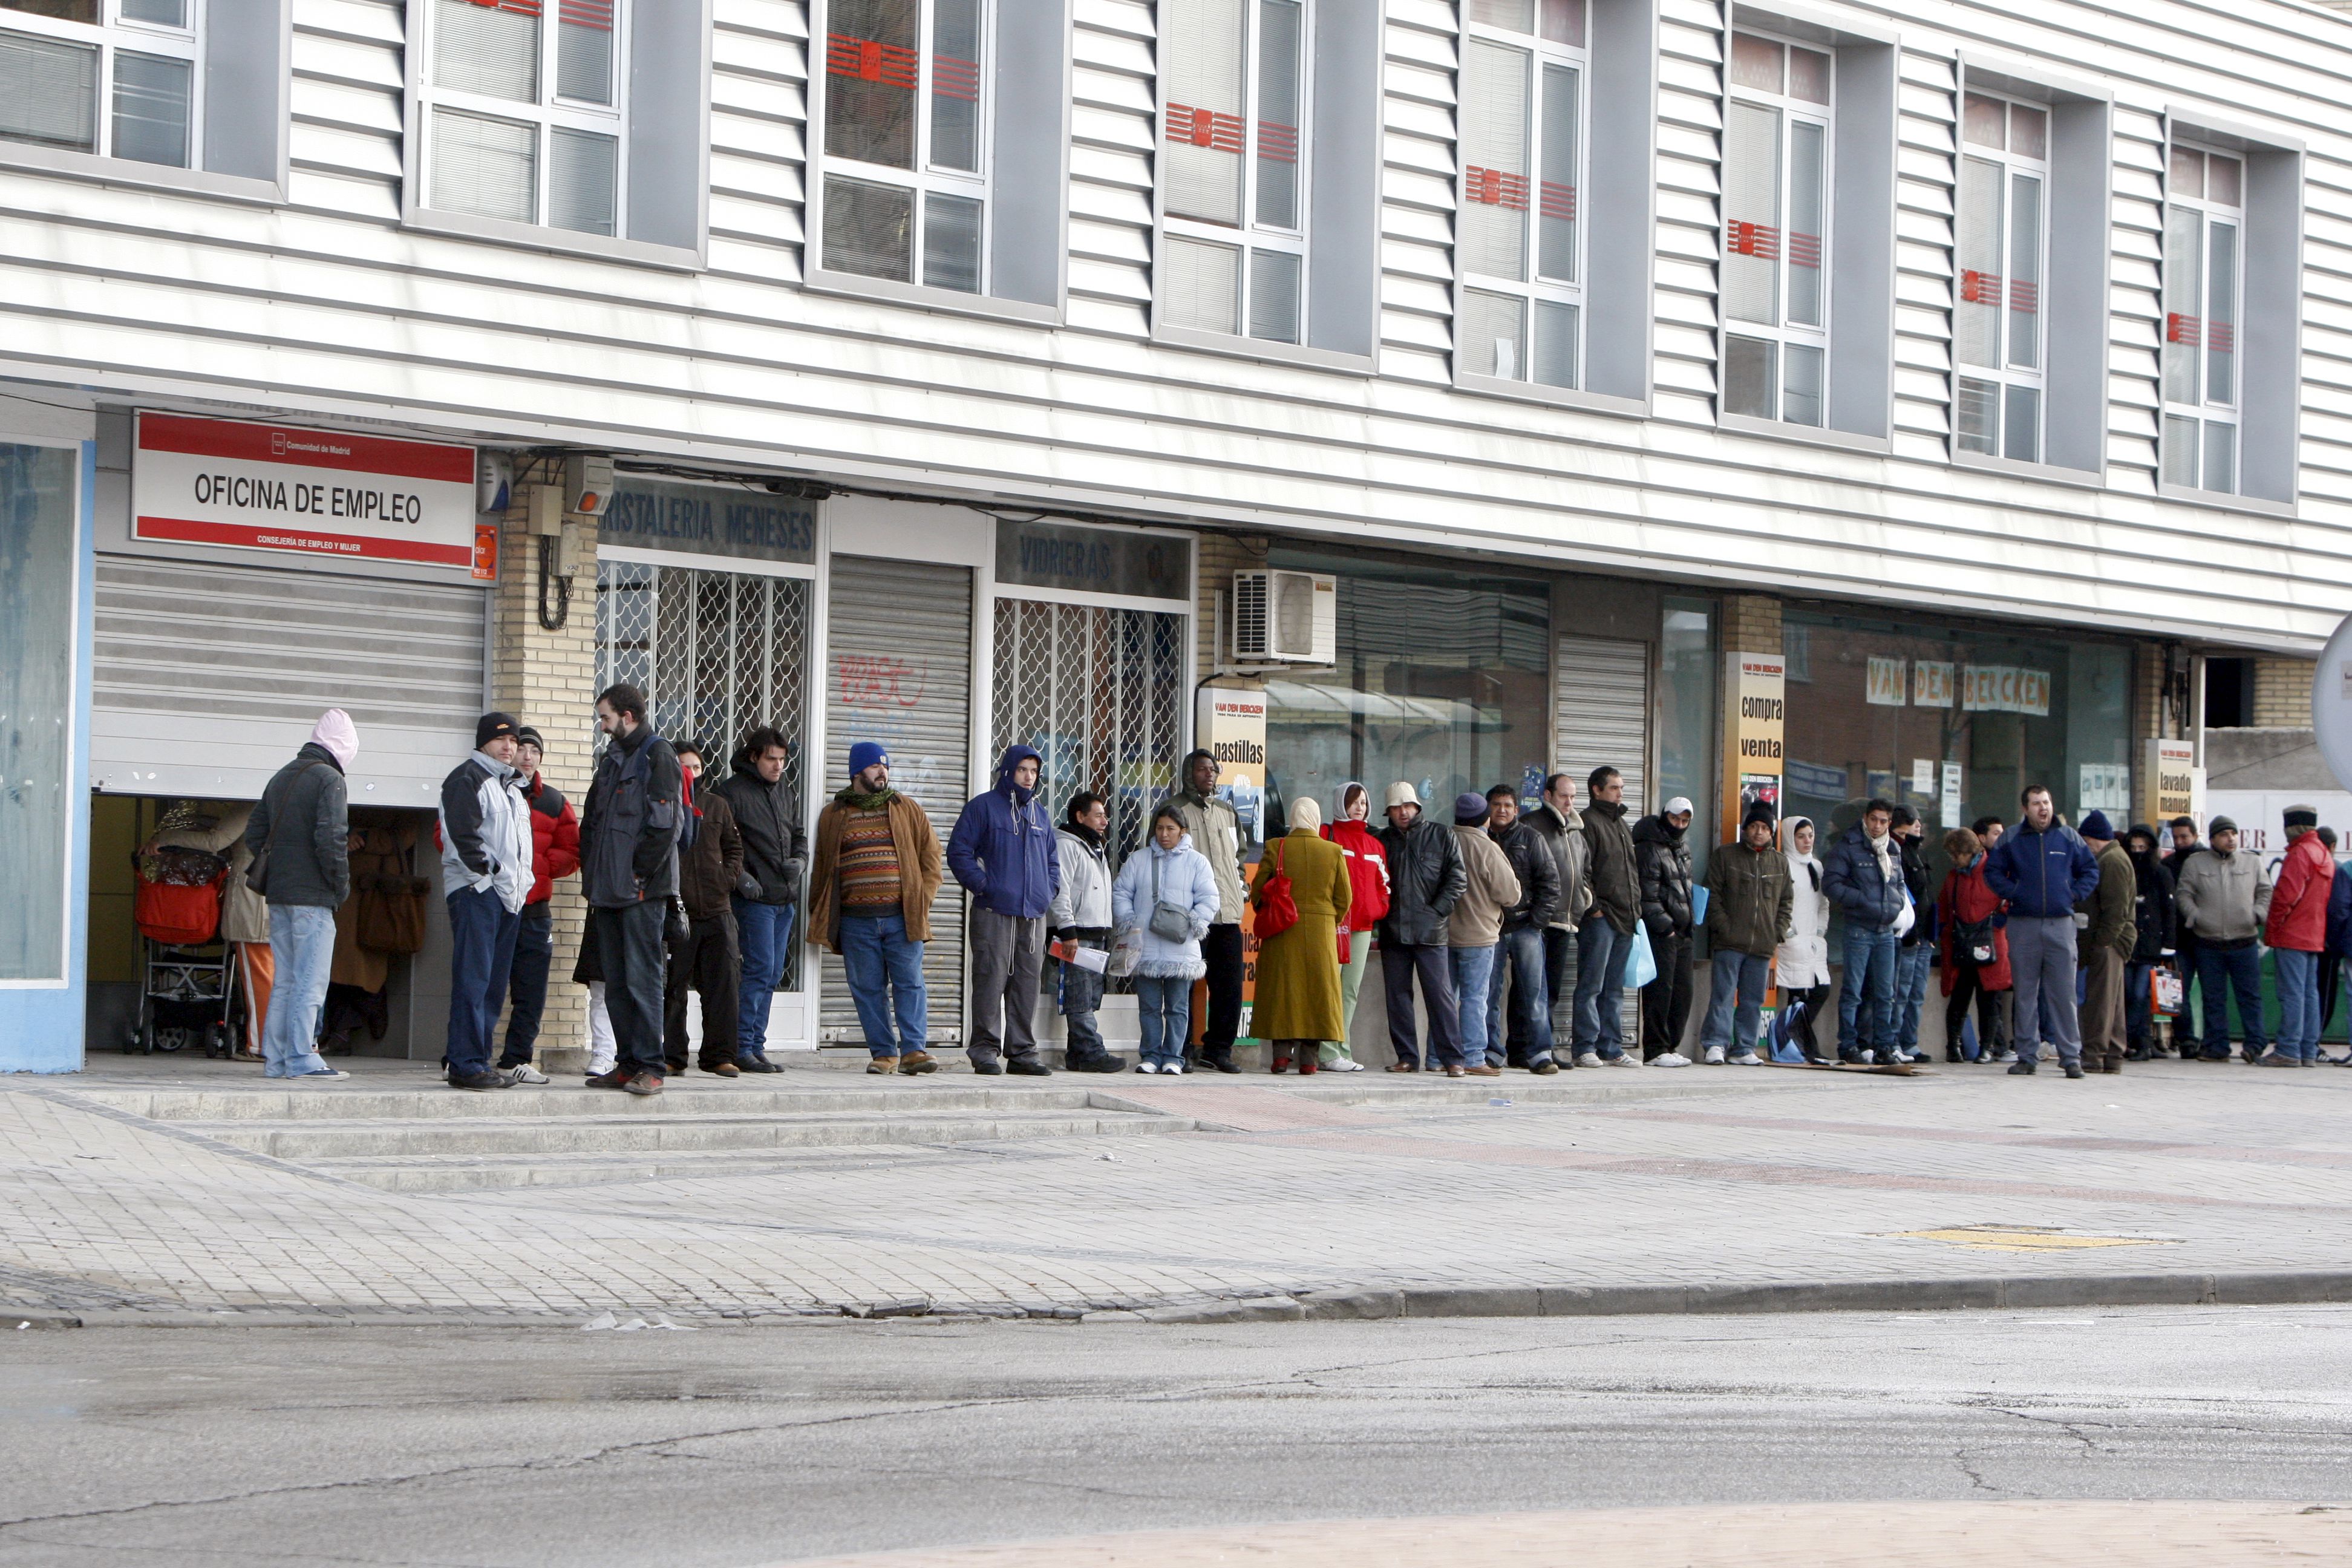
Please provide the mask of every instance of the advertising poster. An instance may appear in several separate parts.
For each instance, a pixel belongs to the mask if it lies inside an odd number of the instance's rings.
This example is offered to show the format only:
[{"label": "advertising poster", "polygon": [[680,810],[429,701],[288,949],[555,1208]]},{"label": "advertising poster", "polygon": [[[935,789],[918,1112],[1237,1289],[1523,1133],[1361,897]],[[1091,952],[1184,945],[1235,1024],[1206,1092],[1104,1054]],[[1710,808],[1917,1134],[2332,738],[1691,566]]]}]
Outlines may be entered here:
[{"label": "advertising poster", "polygon": [[1868,660],[1866,699],[1870,705],[1904,706],[1908,702],[1906,662],[1903,658],[1873,656]]},{"label": "advertising poster", "polygon": [[1940,826],[1947,830],[1963,826],[1964,769],[1959,762],[1947,762],[1942,764]]},{"label": "advertising poster", "polygon": [[1919,660],[1913,663],[1912,705],[1919,708],[1948,709],[1952,708],[1956,667],[1948,662]]},{"label": "advertising poster", "polygon": [[1722,804],[1721,842],[1736,839],[1746,805],[1759,799],[1769,801],[1778,811],[1784,764],[1786,707],[1786,662],[1782,656],[1735,652],[1726,655],[1725,753],[1717,797]]},{"label": "advertising poster", "polygon": [[2198,815],[2196,750],[2193,741],[2183,739],[2150,739],[2145,744],[2140,820],[2159,826],[2175,817]]},{"label": "advertising poster", "polygon": [[1244,845],[1262,845],[1265,829],[1267,702],[1263,686],[1210,686],[1200,690],[1196,718],[1196,745],[1212,752],[1220,765],[1217,794],[1234,806]]}]

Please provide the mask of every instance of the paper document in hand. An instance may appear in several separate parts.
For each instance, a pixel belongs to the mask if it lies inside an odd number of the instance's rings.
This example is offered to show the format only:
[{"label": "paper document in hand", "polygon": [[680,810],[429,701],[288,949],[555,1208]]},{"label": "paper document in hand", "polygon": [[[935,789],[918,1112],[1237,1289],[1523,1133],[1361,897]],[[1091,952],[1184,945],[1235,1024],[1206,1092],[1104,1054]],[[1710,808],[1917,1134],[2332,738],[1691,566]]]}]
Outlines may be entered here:
[{"label": "paper document in hand", "polygon": [[1084,947],[1076,943],[1057,941],[1049,944],[1050,953],[1057,959],[1092,972],[1104,972],[1109,954],[1100,950]]}]

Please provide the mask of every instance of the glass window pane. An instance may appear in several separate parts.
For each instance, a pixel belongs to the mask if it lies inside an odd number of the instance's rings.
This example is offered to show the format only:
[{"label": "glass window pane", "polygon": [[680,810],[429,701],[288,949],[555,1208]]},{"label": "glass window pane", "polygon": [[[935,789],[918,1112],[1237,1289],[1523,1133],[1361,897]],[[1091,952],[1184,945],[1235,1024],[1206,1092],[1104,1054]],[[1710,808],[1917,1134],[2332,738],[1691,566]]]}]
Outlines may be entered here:
[{"label": "glass window pane", "polygon": [[2195,419],[2168,415],[2165,416],[2161,453],[2162,479],[2165,483],[2188,488],[2195,488],[2197,484],[2199,448],[2199,422]]},{"label": "glass window pane", "polygon": [[916,92],[919,72],[919,0],[833,0],[826,53],[824,148],[829,155],[898,168],[912,169],[915,153]]},{"label": "glass window pane", "polygon": [[1955,353],[1961,363],[1995,369],[2000,364],[2000,339],[2002,289],[2000,272],[2003,242],[2001,164],[1984,159],[1969,156],[1961,160],[1957,233],[1959,276],[1956,283],[1954,312]]},{"label": "glass window pane", "polygon": [[431,170],[429,205],[435,208],[528,224],[536,224],[536,130],[532,125],[447,110],[435,111],[429,156]]},{"label": "glass window pane", "polygon": [[1168,214],[1230,225],[1241,223],[1243,131],[1246,108],[1243,96],[1244,37],[1244,0],[1166,0],[1160,8],[1162,64],[1166,93],[1163,182]]},{"label": "glass window pane", "polygon": [[539,100],[540,12],[535,3],[529,11],[475,4],[473,0],[439,0],[435,14],[434,74],[436,86],[535,104]]},{"label": "glass window pane", "polygon": [[1986,455],[1998,455],[2000,388],[1997,383],[1963,376],[1957,383],[1956,435],[1958,447],[1963,450]]},{"label": "glass window pane", "polygon": [[1469,0],[1468,13],[1471,22],[1520,33],[1528,33],[1533,31],[1534,0]]},{"label": "glass window pane", "polygon": [[2207,297],[2207,318],[2204,335],[2206,353],[2206,400],[2210,403],[2228,406],[2235,404],[2234,350],[2235,305],[2238,290],[2237,226],[2217,221],[2210,226],[2210,276]]},{"label": "glass window pane", "polygon": [[2239,160],[2216,153],[2207,155],[2208,198],[2220,204],[2234,207],[2242,205],[2242,165]]},{"label": "glass window pane", "polygon": [[1822,326],[1827,131],[1822,125],[1805,121],[1790,121],[1790,218],[1784,251],[1789,267],[1788,320],[1794,325]]},{"label": "glass window pane", "polygon": [[608,105],[614,102],[614,0],[561,0],[557,42],[557,96],[581,102]]},{"label": "glass window pane", "polygon": [[1249,336],[1262,340],[1297,343],[1301,338],[1301,258],[1297,253],[1259,248],[1252,253],[1251,265]]},{"label": "glass window pane", "polygon": [[2169,195],[2181,197],[2200,198],[2204,195],[2204,156],[2194,150],[2177,146],[2171,149],[2169,162]]},{"label": "glass window pane", "polygon": [[977,173],[980,167],[980,135],[982,72],[981,0],[935,0],[932,28],[930,161],[935,167]]},{"label": "glass window pane", "polygon": [[1303,6],[1296,0],[1259,0],[1259,47],[1257,96],[1255,222],[1286,230],[1299,228],[1299,124],[1302,98],[1303,39]]},{"label": "glass window pane", "polygon": [[41,40],[13,34],[0,34],[0,138],[81,152],[95,152],[98,53],[95,47]]},{"label": "glass window pane", "polygon": [[2192,209],[2177,206],[2168,208],[2164,276],[2165,327],[2163,352],[2164,397],[2173,403],[2194,404],[2200,401],[2199,346],[2202,337],[2202,216]]},{"label": "glass window pane", "polygon": [[980,292],[983,206],[977,199],[934,194],[926,197],[924,239],[924,282],[929,286],[971,293]]},{"label": "glass window pane", "polygon": [[68,919],[67,864],[72,824],[68,746],[74,725],[73,630],[79,453],[73,448],[0,445],[0,773],[9,787],[0,791],[0,865],[8,868],[8,896],[0,899],[0,981],[55,981],[65,978]]},{"label": "glass window pane", "polygon": [[1823,352],[1819,348],[1792,343],[1784,346],[1785,374],[1782,417],[1788,423],[1818,427],[1822,424]]},{"label": "glass window pane", "polygon": [[124,20],[178,28],[186,27],[186,0],[121,0],[120,16]]},{"label": "glass window pane", "polygon": [[189,163],[192,62],[120,50],[115,53],[111,152],[119,158],[183,168]]},{"label": "glass window pane", "polygon": [[1790,96],[1801,100],[1826,106],[1831,102],[1832,58],[1829,55],[1791,46],[1789,51]]},{"label": "glass window pane", "polygon": [[551,137],[549,225],[560,228],[610,237],[616,233],[617,196],[617,137],[557,126]]},{"label": "glass window pane", "polygon": [[1997,150],[2006,146],[2006,104],[2003,100],[1979,94],[1971,93],[1965,96],[1962,119],[1962,135],[1966,142]]},{"label": "glass window pane", "polygon": [[1722,286],[1724,311],[1728,319],[1778,324],[1780,196],[1779,169],[1780,113],[1777,110],[1735,100],[1727,107],[1723,204],[1726,230]]},{"label": "glass window pane", "polygon": [[2006,458],[2023,462],[2039,462],[2040,391],[2031,386],[2012,385],[2006,389],[2002,453]]},{"label": "glass window pane", "polygon": [[1236,335],[1240,331],[1240,268],[1242,252],[1238,247],[1208,243],[1172,236],[1165,237],[1160,303],[1168,324]]},{"label": "glass window pane", "polygon": [[2010,273],[2007,288],[2008,324],[2008,363],[2018,368],[2039,369],[2039,289],[2042,272],[2042,181],[2022,174],[2011,175],[2011,223]]},{"label": "glass window pane", "polygon": [[1533,379],[1541,384],[1571,389],[1578,386],[1580,310],[1576,306],[1540,300],[1535,303],[1533,328]]},{"label": "glass window pane", "polygon": [[1773,420],[1778,415],[1778,344],[1772,341],[1729,334],[1726,339],[1723,375],[1723,404],[1725,413]]},{"label": "glass window pane", "polygon": [[1578,139],[1580,125],[1580,74],[1572,68],[1549,64],[1544,68],[1538,222],[1538,276],[1549,279],[1570,283],[1578,279]]},{"label": "glass window pane", "polygon": [[1457,237],[1465,271],[1516,280],[1525,279],[1528,184],[1528,135],[1529,51],[1473,38],[1464,48],[1461,129],[1465,180]]},{"label": "glass window pane", "polygon": [[1584,0],[1542,0],[1540,27],[1540,35],[1546,41],[1578,47],[1582,47],[1586,41],[1586,16]]},{"label": "glass window pane", "polygon": [[2207,421],[2203,427],[2202,475],[2200,488],[2209,490],[2232,493],[2236,490],[2234,452],[2236,426],[2221,421]]},{"label": "glass window pane", "polygon": [[913,195],[905,188],[828,176],[824,185],[824,266],[833,269],[901,282],[912,282]]},{"label": "glass window pane", "polygon": [[1458,350],[1465,373],[1514,380],[1525,379],[1528,374],[1525,349],[1525,301],[1518,297],[1485,290],[1464,290]]},{"label": "glass window pane", "polygon": [[1777,42],[1746,34],[1734,34],[1730,67],[1731,80],[1734,85],[1778,94],[1783,91],[1783,47]]},{"label": "glass window pane", "polygon": [[2011,150],[2022,156],[2041,161],[2048,157],[2048,115],[2046,110],[2021,105],[2011,105],[2010,110],[2011,140]]}]

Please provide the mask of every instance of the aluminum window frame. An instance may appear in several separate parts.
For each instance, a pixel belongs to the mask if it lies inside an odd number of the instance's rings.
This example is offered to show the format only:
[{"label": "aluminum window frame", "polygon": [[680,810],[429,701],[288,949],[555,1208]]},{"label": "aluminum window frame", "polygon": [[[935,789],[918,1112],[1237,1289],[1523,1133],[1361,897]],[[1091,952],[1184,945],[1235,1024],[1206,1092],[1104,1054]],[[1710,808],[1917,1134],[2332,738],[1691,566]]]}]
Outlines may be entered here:
[{"label": "aluminum window frame", "polygon": [[[2048,380],[2054,337],[2041,310],[2051,289],[2053,193],[2058,123],[2053,105],[1983,86],[1962,84],[1955,172],[1952,396],[1953,449],[1979,458],[2037,465],[2047,461]],[[1995,366],[1964,364],[1959,356],[1959,312],[1964,305],[1982,303],[1968,297],[1972,285],[1980,289],[1985,280],[1960,263],[1968,210],[1961,197],[1969,160],[1993,167],[1999,184],[1997,251],[2001,271],[1989,279],[1997,295],[1994,321]],[[2016,181],[2030,177],[2039,185],[2033,284],[2021,284],[2015,276]],[[1993,422],[1990,450],[1966,444],[1960,415],[1969,381],[1992,388]],[[1969,100],[1982,100],[2002,106],[2003,145],[1996,149],[1969,140],[1967,133]],[[2026,313],[2035,316],[2036,362],[2031,368],[2015,363],[2011,330],[2021,297],[2031,300]],[[2010,408],[2011,389],[2032,391],[2034,411],[2029,452],[2014,451]],[[2015,117],[2020,109],[2043,117],[2043,153],[2038,160],[2013,150]]]},{"label": "aluminum window frame", "polygon": [[[2159,384],[2159,474],[2165,485],[2186,492],[2233,496],[2242,494],[2245,410],[2245,369],[2240,338],[2245,328],[2245,280],[2247,269],[2248,186],[2252,175],[2252,161],[2243,151],[2222,148],[2186,136],[2173,136],[2166,145]],[[2234,236],[2234,255],[2228,299],[2231,395],[2227,403],[2210,397],[2214,300],[2214,234],[2224,226]],[[2172,231],[2175,214],[2192,214],[2199,219],[2195,312],[2175,311]],[[2176,398],[2170,386],[2174,351],[2182,347],[2193,352],[2198,396],[2190,402]],[[2232,205],[2210,196],[2212,158],[2229,159],[2238,168],[2239,199]],[[2230,472],[2226,485],[2210,484],[2211,431],[2225,426]],[[2184,153],[2200,157],[2200,193],[2192,195],[2177,189],[2176,162]],[[2181,458],[2187,460],[2190,477],[2177,477]],[[2184,447],[2179,431],[2184,424],[2191,428]]]},{"label": "aluminum window frame", "polygon": [[[99,53],[91,145],[87,149],[53,149],[45,143],[10,139],[0,142],[0,148],[33,149],[101,158],[131,167],[194,173],[203,171],[205,103],[205,10],[209,0],[185,0],[186,22],[181,28],[122,16],[123,0],[100,0],[100,22],[80,23],[11,9],[0,9],[0,32],[93,48]],[[124,157],[115,151],[115,101],[118,56],[123,52],[179,61],[188,66],[189,79],[184,162],[176,164]]]},{"label": "aluminum window frame", "polygon": [[[1766,110],[1777,115],[1774,179],[1780,240],[1774,258],[1774,323],[1738,320],[1719,309],[1718,409],[1720,417],[1748,420],[1837,441],[1842,434],[1832,421],[1833,322],[1836,293],[1832,265],[1837,220],[1838,148],[1841,50],[1834,45],[1743,21],[1732,21],[1725,29],[1724,93],[1727,164],[1730,109],[1738,103]],[[1821,234],[1816,236],[1820,288],[1818,327],[1788,321],[1790,287],[1796,266],[1788,254],[1794,163],[1789,129],[1792,123],[1812,124],[1821,131],[1822,161],[1820,177]],[[1761,415],[1729,408],[1727,383],[1732,342],[1742,338],[1773,344],[1770,412]],[[1732,80],[1730,54],[1742,35],[1775,44],[1782,49],[1781,91],[1775,94]],[[1817,352],[1821,369],[1818,419],[1809,422],[1787,418],[1789,350],[1793,347]],[[1788,89],[1790,49],[1801,49],[1828,60],[1830,100],[1826,105],[1796,97]],[[1745,222],[1729,213],[1727,195],[1720,217],[1721,250],[1727,263],[1742,240],[1737,230]]]}]

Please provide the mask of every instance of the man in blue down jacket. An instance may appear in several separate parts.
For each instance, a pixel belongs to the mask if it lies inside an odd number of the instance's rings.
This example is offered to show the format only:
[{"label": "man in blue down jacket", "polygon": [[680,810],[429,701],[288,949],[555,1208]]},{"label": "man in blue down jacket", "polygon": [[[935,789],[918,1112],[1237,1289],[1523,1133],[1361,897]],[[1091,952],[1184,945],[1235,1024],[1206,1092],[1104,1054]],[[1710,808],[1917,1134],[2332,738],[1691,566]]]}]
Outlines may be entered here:
[{"label": "man in blue down jacket", "polygon": [[2074,830],[2055,821],[2053,799],[2047,787],[2033,784],[2022,793],[2023,820],[1988,854],[1985,873],[1988,886],[2009,903],[2007,931],[2013,977],[2013,1043],[2018,1060],[2008,1069],[2014,1076],[2035,1072],[2044,1002],[2053,1044],[2067,1079],[2081,1079],[2081,1039],[2075,990],[2077,958],[2074,905],[2096,889],[2101,876],[2095,853]]},{"label": "man in blue down jacket", "polygon": [[970,921],[974,1008],[969,1059],[975,1073],[1048,1076],[1051,1070],[1038,1058],[1034,1016],[1040,990],[1046,919],[1061,883],[1054,826],[1043,804],[1034,798],[1040,773],[1039,755],[1034,749],[1016,743],[1003,753],[995,787],[967,803],[951,833],[945,858],[951,873],[974,899]]},{"label": "man in blue down jacket", "polygon": [[1868,801],[1861,821],[1840,837],[1827,855],[1823,891],[1842,913],[1843,970],[1839,987],[1839,1056],[1842,1063],[1862,1065],[1899,1061],[1894,1004],[1899,932],[1908,905],[1898,846],[1891,835],[1893,805],[1883,800]]}]

